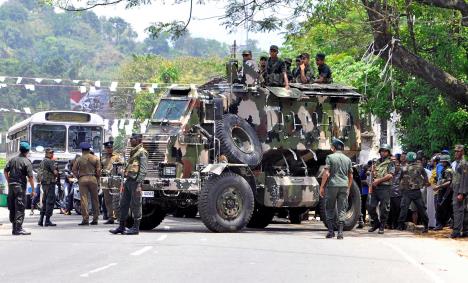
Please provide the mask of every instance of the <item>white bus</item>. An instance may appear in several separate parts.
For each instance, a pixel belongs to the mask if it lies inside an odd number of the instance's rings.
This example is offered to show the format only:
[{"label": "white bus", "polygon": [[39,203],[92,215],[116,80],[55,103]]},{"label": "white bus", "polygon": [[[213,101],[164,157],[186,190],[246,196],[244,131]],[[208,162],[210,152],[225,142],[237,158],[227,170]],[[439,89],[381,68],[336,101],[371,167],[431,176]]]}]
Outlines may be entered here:
[{"label": "white bus", "polygon": [[54,154],[60,167],[63,168],[69,160],[73,158],[82,151],[79,146],[81,142],[89,142],[98,155],[104,136],[104,121],[102,117],[96,114],[76,111],[46,111],[33,114],[27,119],[20,122],[9,128],[7,136],[7,160],[18,154],[20,141],[27,141],[31,144],[30,159],[35,169],[44,157],[44,149],[49,147],[54,150]]}]

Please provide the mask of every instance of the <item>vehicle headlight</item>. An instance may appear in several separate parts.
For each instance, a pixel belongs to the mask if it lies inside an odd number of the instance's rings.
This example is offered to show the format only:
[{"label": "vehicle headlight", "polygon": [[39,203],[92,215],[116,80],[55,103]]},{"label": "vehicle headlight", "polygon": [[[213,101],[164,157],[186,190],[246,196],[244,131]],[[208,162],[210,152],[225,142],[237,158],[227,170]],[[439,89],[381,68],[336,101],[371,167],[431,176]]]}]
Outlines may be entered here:
[{"label": "vehicle headlight", "polygon": [[176,165],[172,164],[165,164],[163,165],[162,166],[162,173],[163,177],[172,177],[170,178],[176,177]]}]

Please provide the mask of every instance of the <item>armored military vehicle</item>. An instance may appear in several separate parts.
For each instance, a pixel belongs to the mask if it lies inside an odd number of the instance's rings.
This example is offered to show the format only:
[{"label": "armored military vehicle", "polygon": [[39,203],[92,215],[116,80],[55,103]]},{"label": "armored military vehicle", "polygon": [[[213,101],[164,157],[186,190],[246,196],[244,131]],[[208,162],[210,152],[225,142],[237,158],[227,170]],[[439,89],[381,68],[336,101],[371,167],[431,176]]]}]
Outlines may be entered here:
[{"label": "armored military vehicle", "polygon": [[[316,210],[320,209],[319,183],[321,170],[330,151],[332,137],[340,138],[345,144],[345,154],[355,161],[360,149],[360,128],[358,105],[361,96],[352,88],[336,84],[291,84],[290,89],[275,87],[262,87],[232,83],[221,80],[213,80],[201,86],[174,86],[165,93],[152,114],[151,119],[143,138],[143,143],[149,154],[148,174],[143,185],[143,217],[140,228],[144,230],[158,226],[167,214],[181,208],[198,209],[201,219],[208,229],[215,232],[234,232],[246,227],[263,228],[269,225],[276,211],[286,209],[291,214],[299,214],[309,209]],[[345,225],[346,230],[352,229],[358,221],[360,209],[359,179],[356,172],[355,181],[350,191],[348,210]]]}]

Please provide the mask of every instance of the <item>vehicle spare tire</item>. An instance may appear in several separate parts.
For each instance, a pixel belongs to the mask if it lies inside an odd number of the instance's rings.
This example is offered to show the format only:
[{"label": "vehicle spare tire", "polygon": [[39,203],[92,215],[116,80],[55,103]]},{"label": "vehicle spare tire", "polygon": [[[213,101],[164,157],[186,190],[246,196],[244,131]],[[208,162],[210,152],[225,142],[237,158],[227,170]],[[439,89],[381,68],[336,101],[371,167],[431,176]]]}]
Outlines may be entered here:
[{"label": "vehicle spare tire", "polygon": [[[353,229],[356,225],[359,219],[361,208],[361,204],[360,191],[359,187],[354,180],[348,196],[348,205],[344,223],[344,230],[349,231]],[[325,198],[321,198],[320,203],[320,218],[324,224],[328,229],[328,227],[326,220],[325,202]],[[338,224],[337,215],[336,211],[334,225],[336,231]]]},{"label": "vehicle spare tire", "polygon": [[236,163],[245,164],[249,166],[256,166],[261,162],[262,156],[262,150],[260,142],[255,131],[247,121],[236,115],[232,114],[225,114],[222,120],[216,122],[216,135],[220,142],[222,154],[226,155],[230,163]]}]

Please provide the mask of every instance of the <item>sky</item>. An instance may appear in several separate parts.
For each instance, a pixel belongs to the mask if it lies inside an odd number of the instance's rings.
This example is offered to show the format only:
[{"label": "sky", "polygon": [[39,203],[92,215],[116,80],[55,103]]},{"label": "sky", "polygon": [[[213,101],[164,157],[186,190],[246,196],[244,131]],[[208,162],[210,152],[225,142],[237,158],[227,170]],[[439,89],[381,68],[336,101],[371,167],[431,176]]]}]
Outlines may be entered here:
[{"label": "sky", "polygon": [[[139,41],[147,37],[147,35],[144,30],[153,23],[158,21],[167,22],[177,20],[184,21],[188,20],[190,3],[189,2],[174,4],[175,0],[152,0],[153,4],[139,6],[127,9],[125,7],[126,2],[113,5],[97,7],[92,10],[99,16],[113,17],[118,16],[130,23],[133,28],[139,35]],[[235,39],[238,45],[245,44],[247,35],[245,29],[241,28],[234,33],[230,33],[220,24],[223,22],[216,17],[224,15],[224,6],[226,2],[222,0],[218,0],[204,1],[204,4],[200,4],[195,0],[193,8],[193,17],[188,29],[193,37],[201,37],[209,39],[214,39],[231,45]],[[255,33],[249,32],[248,37],[258,41],[259,47],[267,51],[270,45],[275,44],[281,46],[284,40],[281,31],[267,33]],[[7,1],[8,0],[0,0],[0,5]],[[82,0],[74,3],[86,3]]]}]

